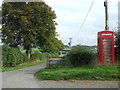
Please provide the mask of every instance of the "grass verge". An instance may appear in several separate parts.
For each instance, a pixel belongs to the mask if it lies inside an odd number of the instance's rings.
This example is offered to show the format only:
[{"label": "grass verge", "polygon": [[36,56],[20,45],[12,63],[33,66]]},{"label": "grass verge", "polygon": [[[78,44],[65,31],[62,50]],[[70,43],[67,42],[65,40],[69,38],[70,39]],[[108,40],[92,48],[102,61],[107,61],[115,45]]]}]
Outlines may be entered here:
[{"label": "grass verge", "polygon": [[[15,67],[6,67],[1,69],[3,73],[4,72],[7,71],[11,71],[24,68],[33,66],[44,63],[46,60],[43,60],[35,62],[24,63]],[[0,70],[0,72],[1,72],[1,71]]]},{"label": "grass verge", "polygon": [[109,80],[116,81],[120,80],[120,78],[118,70],[118,66],[116,65],[102,66],[104,65],[92,67],[90,66],[81,66],[77,67],[69,66],[65,63],[68,63],[64,60],[62,60],[55,65],[50,66],[49,68],[43,69],[39,71],[36,73],[35,74],[36,77],[41,80]]}]

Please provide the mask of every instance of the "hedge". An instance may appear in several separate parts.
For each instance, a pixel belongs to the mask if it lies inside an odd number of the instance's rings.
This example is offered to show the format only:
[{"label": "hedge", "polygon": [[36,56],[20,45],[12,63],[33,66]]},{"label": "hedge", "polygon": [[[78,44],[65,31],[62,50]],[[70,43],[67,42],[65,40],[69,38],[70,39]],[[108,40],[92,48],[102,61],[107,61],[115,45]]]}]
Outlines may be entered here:
[{"label": "hedge", "polygon": [[31,62],[37,60],[44,60],[48,57],[46,56],[56,56],[59,54],[53,53],[42,53],[36,52],[38,53],[33,53],[32,52],[31,57],[29,60],[25,53],[22,53],[19,48],[14,48],[7,45],[3,45],[2,48],[2,53],[3,67],[15,67],[15,66],[20,64],[24,62]]},{"label": "hedge", "polygon": [[13,67],[19,64],[29,60],[25,54],[21,53],[19,49],[17,48],[10,47],[6,45],[3,45],[2,48],[2,57],[3,63],[3,67]]},{"label": "hedge", "polygon": [[81,46],[77,46],[73,48],[72,48],[70,52],[69,52],[67,56],[69,61],[70,61],[71,65],[76,66],[85,65],[89,65],[93,63],[93,61],[94,63],[97,55],[97,54],[93,52],[94,51],[89,48],[90,47]]}]

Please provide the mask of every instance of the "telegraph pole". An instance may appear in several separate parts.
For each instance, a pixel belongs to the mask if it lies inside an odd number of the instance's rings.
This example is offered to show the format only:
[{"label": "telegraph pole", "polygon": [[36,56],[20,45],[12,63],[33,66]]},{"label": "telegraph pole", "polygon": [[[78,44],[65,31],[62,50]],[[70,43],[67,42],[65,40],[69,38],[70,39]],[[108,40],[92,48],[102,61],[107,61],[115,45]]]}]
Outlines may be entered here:
[{"label": "telegraph pole", "polygon": [[[120,47],[120,44],[118,38],[119,40],[120,30],[120,0],[118,3],[118,30],[117,34],[118,32],[117,36],[118,40],[117,38],[117,44],[118,48],[117,46],[117,52],[120,53],[120,49],[119,51]],[[120,60],[120,57],[117,58]]]},{"label": "telegraph pole", "polygon": [[70,42],[68,43],[71,48],[72,41],[72,38],[68,38],[70,39]]},{"label": "telegraph pole", "polygon": [[109,26],[108,13],[108,0],[107,0],[104,2],[105,10],[105,22],[106,26],[105,24],[105,30],[109,31]]}]

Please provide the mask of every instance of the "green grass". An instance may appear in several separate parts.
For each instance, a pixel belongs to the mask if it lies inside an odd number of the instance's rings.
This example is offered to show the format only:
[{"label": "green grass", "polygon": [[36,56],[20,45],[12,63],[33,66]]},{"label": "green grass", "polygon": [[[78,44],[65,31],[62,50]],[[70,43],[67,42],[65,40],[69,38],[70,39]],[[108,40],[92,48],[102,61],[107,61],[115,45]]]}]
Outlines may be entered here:
[{"label": "green grass", "polygon": [[42,61],[32,62],[26,63],[19,65],[15,67],[8,67],[2,68],[2,72],[9,71],[11,71],[24,68],[33,66],[44,63],[46,61],[44,60],[40,60]]},{"label": "green grass", "polygon": [[39,51],[39,49],[37,48],[32,48],[32,51]]},{"label": "green grass", "polygon": [[120,80],[120,76],[118,70],[118,66],[116,65],[102,66],[104,65],[94,67],[88,66],[82,66],[78,67],[68,66],[67,64],[63,65],[61,65],[65,62],[64,60],[59,62],[55,65],[53,65],[48,68],[44,69],[41,70],[36,73],[35,72],[35,76],[41,80],[113,80],[117,81]]}]

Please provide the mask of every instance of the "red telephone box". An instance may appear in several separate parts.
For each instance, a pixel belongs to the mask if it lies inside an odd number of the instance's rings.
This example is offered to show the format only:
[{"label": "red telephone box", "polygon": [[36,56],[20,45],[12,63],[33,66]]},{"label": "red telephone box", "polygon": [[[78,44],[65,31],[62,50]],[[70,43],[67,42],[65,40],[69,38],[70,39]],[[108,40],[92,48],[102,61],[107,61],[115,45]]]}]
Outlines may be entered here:
[{"label": "red telephone box", "polygon": [[114,49],[114,32],[110,31],[100,31],[102,32],[98,32],[98,55],[100,64],[106,64],[110,63],[114,64],[115,57],[114,54],[115,54]]}]

